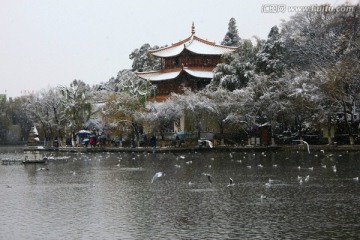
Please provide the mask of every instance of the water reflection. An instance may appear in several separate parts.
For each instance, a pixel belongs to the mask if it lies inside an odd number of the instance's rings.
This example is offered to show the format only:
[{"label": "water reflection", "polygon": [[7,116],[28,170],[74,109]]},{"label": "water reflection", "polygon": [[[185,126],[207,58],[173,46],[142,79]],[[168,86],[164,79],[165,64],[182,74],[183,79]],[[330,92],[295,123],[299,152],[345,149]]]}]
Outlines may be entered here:
[{"label": "water reflection", "polygon": [[[354,178],[360,176],[360,154],[356,152],[326,153],[314,151],[310,154],[303,152],[259,152],[205,153],[187,152],[180,157],[173,154],[123,153],[56,154],[46,167],[49,170],[40,170],[43,165],[18,165],[0,166],[1,192],[1,220],[0,239],[195,239],[298,239],[302,238],[323,239],[359,239],[359,182]],[[151,183],[156,172],[162,172],[165,174]],[[229,187],[229,177],[234,180],[235,186]],[[211,174],[211,184],[205,174]]]}]

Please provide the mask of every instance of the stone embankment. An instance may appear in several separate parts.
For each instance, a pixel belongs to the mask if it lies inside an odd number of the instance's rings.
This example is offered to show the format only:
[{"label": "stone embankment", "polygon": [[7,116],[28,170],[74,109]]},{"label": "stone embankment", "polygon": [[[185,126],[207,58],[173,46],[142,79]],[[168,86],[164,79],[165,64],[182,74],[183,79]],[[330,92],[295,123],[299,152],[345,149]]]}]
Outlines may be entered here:
[{"label": "stone embankment", "polygon": [[[35,148],[31,148],[23,147],[24,150],[48,151],[69,152],[81,152],[85,153],[106,152],[157,152],[161,153],[172,152],[187,152],[192,151],[203,152],[214,151],[212,152],[230,151],[234,152],[249,151],[253,152],[274,151],[308,151],[307,145],[303,144],[297,144],[295,145],[287,145],[265,146],[216,146],[213,148],[208,148],[196,146],[194,147],[159,147],[155,148],[147,147],[138,147],[134,148],[128,147],[64,147],[53,148],[55,147],[45,148],[41,147]],[[310,152],[318,152],[322,150],[327,151],[360,151],[360,145],[310,145],[309,148]]]}]

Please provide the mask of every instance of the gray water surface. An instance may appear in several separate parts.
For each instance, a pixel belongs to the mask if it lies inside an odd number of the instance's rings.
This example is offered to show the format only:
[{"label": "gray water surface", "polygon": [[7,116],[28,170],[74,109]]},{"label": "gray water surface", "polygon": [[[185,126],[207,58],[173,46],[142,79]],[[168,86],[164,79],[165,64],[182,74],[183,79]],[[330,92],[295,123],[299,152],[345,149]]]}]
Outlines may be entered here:
[{"label": "gray water surface", "polygon": [[[141,153],[73,153],[53,155],[47,165],[25,165],[17,164],[0,166],[0,239],[360,239],[360,184],[354,177],[360,177],[360,153],[356,152],[313,153],[301,152],[256,153],[249,151],[245,152],[202,153],[189,152],[180,157],[170,153],[165,154]],[[13,157],[22,157],[22,153],[6,152],[2,151],[0,158]],[[156,172],[164,172],[165,175],[151,181]],[[234,180],[235,186],[228,187],[230,177]],[[204,173],[212,175],[212,183],[210,183]]]}]

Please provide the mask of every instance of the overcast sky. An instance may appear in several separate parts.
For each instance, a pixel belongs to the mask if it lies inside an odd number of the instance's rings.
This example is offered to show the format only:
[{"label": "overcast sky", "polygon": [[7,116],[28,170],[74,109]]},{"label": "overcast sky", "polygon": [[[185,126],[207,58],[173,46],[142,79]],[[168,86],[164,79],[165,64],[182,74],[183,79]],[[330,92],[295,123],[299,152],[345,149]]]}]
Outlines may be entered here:
[{"label": "overcast sky", "polygon": [[250,1],[230,0],[98,0],[0,0],[0,94],[6,93],[10,97],[20,96],[26,91],[36,91],[60,85],[68,86],[73,79],[81,80],[91,85],[108,81],[111,77],[116,76],[119,70],[131,68],[131,61],[128,54],[145,43],[160,46],[178,41],[191,35],[191,22],[195,22],[197,36],[220,43],[227,31],[228,23],[231,16],[236,19],[240,38],[250,38],[255,35],[265,40],[271,27],[280,24],[282,19],[288,19],[291,14],[287,11],[283,13],[262,13],[263,4],[285,4],[289,6],[307,6],[313,4],[329,3],[333,5],[341,4],[345,2],[341,0],[305,0],[301,1],[279,0],[254,0]]}]

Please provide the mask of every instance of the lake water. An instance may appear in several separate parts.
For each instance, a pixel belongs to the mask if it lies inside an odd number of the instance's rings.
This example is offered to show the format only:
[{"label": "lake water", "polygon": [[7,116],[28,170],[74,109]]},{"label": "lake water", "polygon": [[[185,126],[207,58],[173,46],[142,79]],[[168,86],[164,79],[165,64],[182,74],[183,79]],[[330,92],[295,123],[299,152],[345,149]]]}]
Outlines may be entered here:
[{"label": "lake water", "polygon": [[[0,239],[212,239],[360,239],[360,182],[353,178],[360,177],[360,152],[298,152],[259,153],[249,152],[197,152],[176,154],[150,153],[58,153],[52,157],[47,165],[24,165],[20,164],[0,165]],[[23,158],[23,153],[11,150],[1,149],[0,158]],[[164,176],[157,178],[151,183],[156,172],[163,172]],[[234,180],[235,186],[228,187],[230,177]],[[211,175],[211,184],[204,173]]]}]

